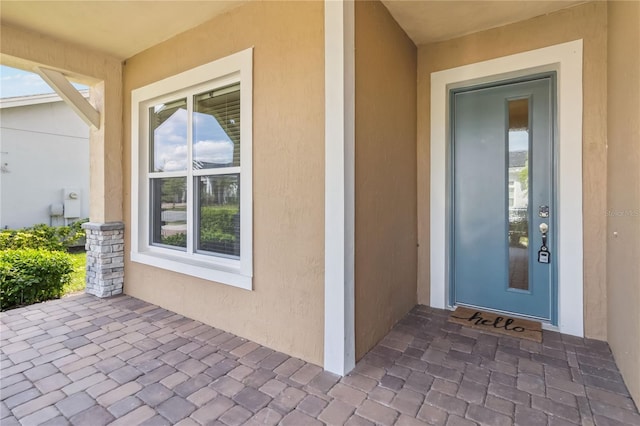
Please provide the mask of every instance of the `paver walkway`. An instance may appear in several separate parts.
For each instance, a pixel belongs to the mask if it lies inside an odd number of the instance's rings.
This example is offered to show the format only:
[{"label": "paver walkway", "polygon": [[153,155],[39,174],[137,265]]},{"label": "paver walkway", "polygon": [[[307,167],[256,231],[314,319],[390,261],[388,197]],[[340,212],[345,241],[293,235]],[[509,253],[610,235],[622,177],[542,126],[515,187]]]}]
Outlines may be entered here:
[{"label": "paver walkway", "polygon": [[446,322],[447,312],[418,305],[361,361],[353,373],[343,378],[324,372],[321,368],[128,296],[100,299],[85,294],[1,313],[1,347],[2,401],[0,405],[1,426],[42,424],[105,425],[198,425],[202,424],[363,425],[472,425],[477,423],[491,425],[640,425],[640,417],[615,365],[607,343],[545,332],[543,344],[486,334]]}]

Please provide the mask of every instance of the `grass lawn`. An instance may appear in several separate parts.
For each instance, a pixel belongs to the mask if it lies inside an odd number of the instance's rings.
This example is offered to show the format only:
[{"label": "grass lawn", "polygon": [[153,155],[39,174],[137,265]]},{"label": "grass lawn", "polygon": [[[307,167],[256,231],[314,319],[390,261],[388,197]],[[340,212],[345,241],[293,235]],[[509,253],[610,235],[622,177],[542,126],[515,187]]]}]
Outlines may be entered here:
[{"label": "grass lawn", "polygon": [[84,291],[85,287],[86,263],[86,251],[81,251],[76,253],[70,253],[72,259],[74,270],[71,277],[71,280],[68,284],[64,286],[64,295],[68,295],[74,293]]}]

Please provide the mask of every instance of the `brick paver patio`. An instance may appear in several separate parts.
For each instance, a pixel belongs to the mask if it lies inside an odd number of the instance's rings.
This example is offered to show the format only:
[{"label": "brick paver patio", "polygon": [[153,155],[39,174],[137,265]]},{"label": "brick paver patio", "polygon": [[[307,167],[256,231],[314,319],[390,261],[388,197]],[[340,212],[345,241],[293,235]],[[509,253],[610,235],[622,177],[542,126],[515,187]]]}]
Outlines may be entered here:
[{"label": "brick paver patio", "polygon": [[1,426],[22,424],[75,425],[241,425],[373,425],[511,425],[640,425],[640,417],[617,369],[607,344],[544,331],[543,344],[486,334],[446,322],[447,312],[418,306],[396,325],[384,340],[362,359],[353,373],[343,378],[324,372],[321,368],[128,296],[100,299],[85,294],[1,313]]}]

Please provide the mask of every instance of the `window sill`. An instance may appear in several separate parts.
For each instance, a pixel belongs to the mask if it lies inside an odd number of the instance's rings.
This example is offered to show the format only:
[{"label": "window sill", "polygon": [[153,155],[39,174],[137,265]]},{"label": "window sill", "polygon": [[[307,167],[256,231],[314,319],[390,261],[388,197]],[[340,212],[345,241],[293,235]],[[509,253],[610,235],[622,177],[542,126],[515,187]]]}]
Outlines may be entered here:
[{"label": "window sill", "polygon": [[247,290],[252,290],[252,277],[241,273],[239,269],[232,268],[221,266],[212,262],[205,262],[197,260],[185,259],[178,258],[167,254],[163,254],[147,252],[131,252],[130,257],[131,261],[203,279]]}]

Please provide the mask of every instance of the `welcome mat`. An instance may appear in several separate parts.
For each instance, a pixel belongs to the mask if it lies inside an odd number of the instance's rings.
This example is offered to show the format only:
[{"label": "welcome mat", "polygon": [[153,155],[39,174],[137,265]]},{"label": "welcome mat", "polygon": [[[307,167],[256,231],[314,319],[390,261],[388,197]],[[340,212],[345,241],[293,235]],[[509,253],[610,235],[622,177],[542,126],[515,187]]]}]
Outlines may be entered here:
[{"label": "welcome mat", "polygon": [[501,314],[492,313],[464,307],[457,307],[455,311],[450,314],[449,319],[450,322],[480,330],[506,335],[512,337],[521,338],[537,342],[542,342],[542,330],[540,322],[511,317]]}]

